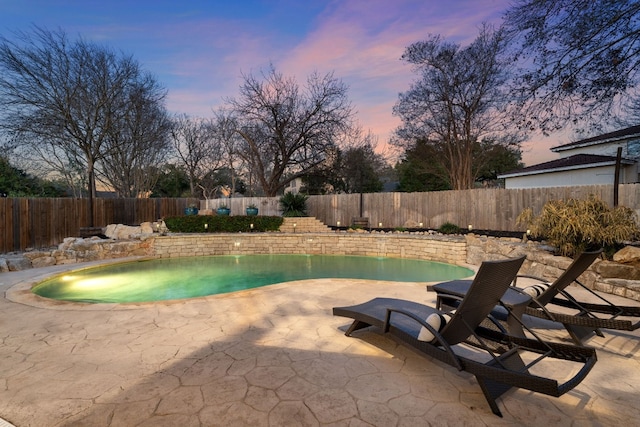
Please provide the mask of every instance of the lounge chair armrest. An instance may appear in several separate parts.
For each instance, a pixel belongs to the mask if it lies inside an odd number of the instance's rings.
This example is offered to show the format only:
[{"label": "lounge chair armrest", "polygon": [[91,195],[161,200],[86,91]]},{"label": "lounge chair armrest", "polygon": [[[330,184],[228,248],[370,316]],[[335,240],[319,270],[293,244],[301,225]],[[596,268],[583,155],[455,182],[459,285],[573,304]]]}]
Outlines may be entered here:
[{"label": "lounge chair armrest", "polygon": [[[419,317],[412,313],[403,310],[391,308],[387,308],[385,320],[383,326],[383,330],[385,333],[389,332],[391,320],[391,314],[394,312],[408,317],[414,320],[423,327],[427,328],[434,336],[432,341],[437,341],[450,356],[453,362],[458,370],[464,370],[458,358],[449,345],[438,331],[426,322],[426,320]],[[426,342],[425,342],[427,344],[431,344]]]},{"label": "lounge chair armrest", "polygon": [[391,313],[395,312],[406,316],[414,320],[422,326],[430,330],[434,335],[439,336],[439,332],[434,328],[430,325],[426,323],[426,319],[423,319],[416,315],[412,313],[408,312],[404,310],[392,308],[386,308],[386,314],[385,321],[383,327],[384,332],[388,332],[390,327]]},{"label": "lounge chair armrest", "polygon": [[436,309],[437,309],[446,314],[451,314],[455,309],[455,308],[451,310],[447,311],[442,310],[443,301],[445,300],[449,303],[444,304],[453,308],[453,304],[459,304],[464,298],[464,296],[459,296],[451,294],[438,293],[437,298]]}]

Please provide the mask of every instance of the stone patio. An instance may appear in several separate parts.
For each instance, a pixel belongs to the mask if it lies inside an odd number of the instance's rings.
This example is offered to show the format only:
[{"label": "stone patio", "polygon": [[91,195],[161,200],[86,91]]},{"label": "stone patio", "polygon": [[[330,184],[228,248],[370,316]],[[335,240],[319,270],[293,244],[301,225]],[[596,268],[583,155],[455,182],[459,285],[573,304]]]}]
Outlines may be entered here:
[{"label": "stone patio", "polygon": [[[331,307],[359,302],[378,296],[405,298],[433,304],[436,296],[425,291],[424,283],[399,283],[330,279],[293,282],[230,294],[180,301],[139,304],[72,304],[49,301],[32,295],[28,289],[35,279],[79,266],[50,267],[0,274],[0,327],[0,418],[16,426],[415,426],[446,425],[580,425],[617,426],[640,422],[637,399],[640,394],[640,333],[606,332],[606,338],[593,338],[588,344],[597,348],[599,360],[592,372],[577,388],[558,399],[517,389],[498,400],[505,418],[493,416],[474,378],[443,364],[422,357],[374,333],[366,331],[351,339],[342,334],[350,320],[332,316]],[[563,339],[567,333],[553,328],[540,331],[546,339]]]}]

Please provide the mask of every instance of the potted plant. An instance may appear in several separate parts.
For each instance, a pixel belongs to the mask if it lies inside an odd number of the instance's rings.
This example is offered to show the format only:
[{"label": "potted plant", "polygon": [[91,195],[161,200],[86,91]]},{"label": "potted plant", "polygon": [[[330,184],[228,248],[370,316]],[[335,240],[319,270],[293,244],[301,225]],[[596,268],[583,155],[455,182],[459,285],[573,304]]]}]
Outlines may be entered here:
[{"label": "potted plant", "polygon": [[194,204],[189,204],[184,210],[185,215],[189,216],[190,215],[197,215],[199,211],[198,207]]},{"label": "potted plant", "polygon": [[251,204],[246,207],[246,215],[249,216],[255,216],[257,215],[259,211],[257,206],[255,204]]},{"label": "potted plant", "polygon": [[216,209],[216,213],[219,215],[226,216],[230,215],[230,208],[229,208],[224,204],[222,205],[221,205]]}]

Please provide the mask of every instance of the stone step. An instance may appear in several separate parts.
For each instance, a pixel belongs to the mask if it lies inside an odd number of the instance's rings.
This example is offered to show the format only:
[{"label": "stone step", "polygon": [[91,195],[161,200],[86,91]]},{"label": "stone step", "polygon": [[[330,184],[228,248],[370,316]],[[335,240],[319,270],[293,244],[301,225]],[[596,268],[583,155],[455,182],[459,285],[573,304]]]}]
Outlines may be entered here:
[{"label": "stone step", "polygon": [[291,233],[321,233],[332,232],[331,228],[327,226],[319,220],[314,217],[285,217],[283,223],[280,228],[280,232]]}]

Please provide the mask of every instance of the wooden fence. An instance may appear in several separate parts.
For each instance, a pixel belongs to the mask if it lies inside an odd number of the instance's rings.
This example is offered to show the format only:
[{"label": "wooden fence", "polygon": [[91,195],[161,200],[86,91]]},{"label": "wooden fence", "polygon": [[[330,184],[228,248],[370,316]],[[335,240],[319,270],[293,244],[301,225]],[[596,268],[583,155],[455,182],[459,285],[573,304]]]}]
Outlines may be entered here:
[{"label": "wooden fence", "polygon": [[[0,253],[15,251],[22,251],[28,248],[40,248],[52,246],[62,242],[65,237],[79,236],[81,228],[91,226],[88,216],[89,199],[59,198],[0,198]],[[166,216],[181,215],[189,204],[198,203],[197,199],[173,199],[169,198],[139,199],[110,199],[96,199],[94,207],[94,226],[101,227],[111,224],[123,224],[136,225],[146,221],[154,221]]]},{"label": "wooden fence", "polygon": [[[310,196],[308,202],[308,213],[331,226],[350,226],[355,218],[367,217],[372,228],[419,227],[435,229],[448,222],[464,227],[470,225],[475,229],[484,230],[524,231],[523,226],[516,224],[516,218],[523,210],[530,207],[538,214],[547,201],[572,198],[581,199],[594,195],[613,205],[613,185],[608,185],[525,189],[482,189],[420,193],[383,193]],[[54,199],[0,198],[0,253],[53,246],[61,242],[65,237],[78,236],[80,228],[90,226],[87,216],[89,200],[64,198]],[[183,214],[185,207],[197,201],[193,199],[96,199],[94,225],[100,227],[116,223],[132,225],[165,217]],[[260,215],[280,215],[279,198],[233,198],[200,201],[200,207],[212,209],[224,204],[230,207],[232,215],[243,215],[246,207],[252,204],[258,205]],[[619,204],[631,208],[640,214],[640,184],[624,184],[619,186]]]},{"label": "wooden fence", "polygon": [[[390,193],[344,194],[317,196],[310,196],[307,203],[309,215],[319,219],[328,225],[350,226],[355,218],[362,217],[368,218],[370,227],[375,228],[417,227],[421,223],[424,228],[436,229],[448,221],[463,228],[471,225],[474,229],[485,230],[524,231],[522,226],[516,223],[517,216],[525,209],[531,207],[535,213],[539,213],[548,200],[584,199],[594,195],[613,206],[613,185],[593,186],[556,187],[528,189],[478,189],[459,191],[447,191],[416,193]],[[231,208],[232,215],[241,215],[248,204],[254,204],[259,207],[261,215],[279,215],[278,198],[239,198],[235,199],[215,199],[202,202],[202,206],[214,209],[223,203]],[[619,204],[633,209],[640,215],[640,184],[625,184],[619,186]]]}]

